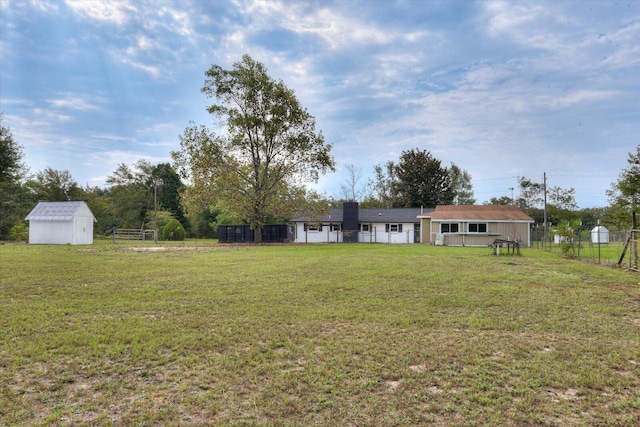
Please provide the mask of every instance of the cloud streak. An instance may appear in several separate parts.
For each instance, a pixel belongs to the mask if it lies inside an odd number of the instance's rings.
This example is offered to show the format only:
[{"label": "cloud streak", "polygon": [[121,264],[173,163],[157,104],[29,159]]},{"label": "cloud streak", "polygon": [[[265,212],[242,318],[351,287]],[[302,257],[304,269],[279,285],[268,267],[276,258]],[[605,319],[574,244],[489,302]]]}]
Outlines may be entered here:
[{"label": "cloud streak", "polygon": [[[119,163],[130,163],[144,157],[152,161],[168,161],[170,151],[178,149],[178,136],[190,121],[211,125],[206,106],[210,103],[201,92],[205,71],[214,63],[228,68],[245,53],[266,64],[271,75],[289,85],[316,119],[328,142],[333,143],[339,170],[352,163],[370,177],[374,165],[397,159],[402,150],[417,148],[431,150],[445,165],[454,162],[471,173],[479,201],[508,194],[517,176],[541,176],[544,171],[559,181],[549,184],[576,188],[581,205],[606,204],[604,191],[626,165],[626,156],[635,146],[640,129],[640,44],[640,3],[587,2],[467,2],[381,2],[372,7],[370,2],[235,1],[231,2],[173,1],[67,1],[63,2],[3,3],[0,80],[3,90],[0,106],[15,136],[24,145],[28,161],[37,167],[73,165],[79,182],[98,182]],[[318,188],[337,195],[343,177],[339,173],[321,178]],[[58,143],[64,155],[57,156],[48,148]],[[612,177],[585,180],[585,169],[589,176]]]}]

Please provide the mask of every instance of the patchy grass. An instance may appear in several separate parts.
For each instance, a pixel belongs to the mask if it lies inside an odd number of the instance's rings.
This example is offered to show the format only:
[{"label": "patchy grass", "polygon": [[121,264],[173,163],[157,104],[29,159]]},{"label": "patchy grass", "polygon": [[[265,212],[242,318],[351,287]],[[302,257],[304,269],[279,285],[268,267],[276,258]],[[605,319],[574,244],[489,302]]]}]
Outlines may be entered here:
[{"label": "patchy grass", "polygon": [[[574,248],[565,254],[562,253],[561,245],[555,244],[546,244],[543,249],[539,241],[534,243],[537,249],[554,252],[561,255],[571,257],[578,258],[592,262],[599,263],[603,265],[616,265],[622,253],[625,242],[613,242],[605,244],[594,244],[587,241],[582,241],[579,248],[577,242]],[[625,268],[628,264],[629,258],[629,252],[627,252],[621,265]]]},{"label": "patchy grass", "polygon": [[243,246],[204,244],[192,249],[188,243],[160,251],[131,250],[140,245],[103,243],[85,247],[0,245],[0,425],[159,425],[418,425],[638,425],[640,414],[640,275],[561,258],[554,254],[525,249],[520,257],[493,257],[488,249],[431,247],[426,245],[302,245]]}]

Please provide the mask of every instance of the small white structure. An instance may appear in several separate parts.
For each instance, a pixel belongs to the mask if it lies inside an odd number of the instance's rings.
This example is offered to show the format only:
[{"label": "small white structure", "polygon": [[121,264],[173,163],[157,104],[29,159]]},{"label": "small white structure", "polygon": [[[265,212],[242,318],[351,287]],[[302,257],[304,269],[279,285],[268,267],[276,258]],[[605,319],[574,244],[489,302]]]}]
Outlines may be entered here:
[{"label": "small white structure", "polygon": [[563,236],[556,231],[553,231],[554,239],[554,244],[558,245],[562,243],[567,241],[567,237],[565,236]]},{"label": "small white structure", "polygon": [[93,223],[97,221],[85,201],[46,202],[41,200],[26,218],[29,222],[29,244],[63,244],[80,245],[93,243]]},{"label": "small white structure", "polygon": [[598,225],[599,226],[594,227],[591,232],[591,242],[594,243],[609,243],[609,231],[606,227]]}]

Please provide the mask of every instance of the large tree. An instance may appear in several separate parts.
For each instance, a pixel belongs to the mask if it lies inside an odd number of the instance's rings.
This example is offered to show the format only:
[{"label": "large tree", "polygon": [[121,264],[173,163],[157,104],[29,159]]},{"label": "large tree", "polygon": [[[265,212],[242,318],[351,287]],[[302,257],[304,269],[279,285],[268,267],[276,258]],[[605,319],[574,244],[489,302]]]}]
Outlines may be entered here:
[{"label": "large tree", "polygon": [[518,177],[517,180],[518,180],[520,193],[518,200],[518,204],[520,208],[526,211],[533,209],[542,207],[544,203],[544,183],[537,182],[525,177]]},{"label": "large tree", "polygon": [[293,208],[291,194],[295,194],[304,182],[317,180],[320,173],[335,169],[333,159],[330,155],[331,145],[325,143],[323,135],[315,130],[315,118],[300,104],[293,91],[269,76],[264,65],[246,55],[229,70],[214,64],[206,73],[206,80],[201,92],[217,101],[207,109],[219,123],[226,125],[226,132],[217,134],[202,126],[189,126],[180,138],[181,150],[172,154],[178,170],[193,183],[186,193],[187,198],[201,202],[207,199],[210,205],[243,218],[254,230],[259,242],[262,228],[270,218],[288,216]]},{"label": "large tree", "polygon": [[128,228],[144,228],[147,211],[154,209],[153,203],[154,185],[151,178],[152,176],[153,166],[147,160],[140,160],[131,167],[125,164],[119,164],[115,171],[107,178],[106,182],[110,185],[109,189],[109,193],[115,216],[117,220],[114,226]]},{"label": "large tree", "polygon": [[346,177],[344,182],[341,186],[341,199],[345,201],[349,201],[362,202],[370,197],[372,183],[370,180],[366,180],[362,175],[361,169],[351,164],[345,165]]},{"label": "large tree", "polygon": [[402,152],[398,163],[395,167],[396,180],[393,191],[397,199],[394,207],[426,207],[430,208],[440,205],[452,204],[454,195],[451,185],[451,177],[448,168],[442,166],[441,161],[433,157],[431,153],[425,150],[411,149]]},{"label": "large tree", "polygon": [[453,192],[453,204],[458,205],[474,205],[476,202],[474,195],[473,187],[470,173],[466,170],[461,168],[454,163],[452,163],[449,169],[449,172],[451,180],[451,188]]},{"label": "large tree", "polygon": [[502,196],[498,198],[494,197],[493,197],[487,202],[482,203],[485,205],[513,205],[513,202],[514,203],[512,198],[508,196]]},{"label": "large tree", "polygon": [[0,183],[13,182],[17,182],[24,176],[25,170],[23,163],[23,154],[21,145],[15,140],[11,131],[9,128],[3,125],[3,115],[0,113]]},{"label": "large tree", "polygon": [[544,222],[544,217],[545,197],[546,195],[547,221],[556,224],[562,221],[571,220],[575,219],[579,216],[577,212],[578,207],[575,198],[575,189],[571,187],[569,188],[564,188],[557,186],[547,187],[545,192],[545,182],[537,182],[529,178],[523,177],[518,177],[520,195],[517,201],[519,207],[538,222]]},{"label": "large tree", "polygon": [[48,167],[43,170],[38,172],[25,184],[36,200],[57,201],[84,200],[86,197],[83,189],[79,185],[68,170],[58,170]]},{"label": "large tree", "polygon": [[184,185],[177,173],[169,163],[162,163],[153,167],[147,181],[149,187],[153,186],[154,181],[160,185],[156,188],[157,194],[157,201],[158,207],[171,213],[174,218],[181,222],[184,228],[188,228],[188,221],[185,217],[180,201],[180,193],[183,189]]},{"label": "large tree", "polygon": [[15,225],[23,222],[24,218],[32,207],[34,201],[30,197],[23,187],[22,182],[27,174],[27,170],[23,163],[23,154],[22,147],[14,138],[10,129],[3,124],[3,117],[0,113],[0,240],[8,239],[11,228]]},{"label": "large tree", "polygon": [[384,166],[378,165],[374,166],[375,180],[373,187],[375,198],[379,204],[379,206],[375,206],[372,200],[368,200],[371,207],[376,207],[390,208],[395,206],[398,204],[396,194],[394,193],[397,182],[396,169],[396,165],[392,160],[385,162]]},{"label": "large tree", "polygon": [[638,212],[640,209],[640,143],[636,148],[635,153],[630,152],[628,158],[628,168],[624,169],[619,175],[618,181],[612,184],[612,188],[606,192],[612,205],[619,206],[622,210],[627,212],[628,218],[630,212]]}]

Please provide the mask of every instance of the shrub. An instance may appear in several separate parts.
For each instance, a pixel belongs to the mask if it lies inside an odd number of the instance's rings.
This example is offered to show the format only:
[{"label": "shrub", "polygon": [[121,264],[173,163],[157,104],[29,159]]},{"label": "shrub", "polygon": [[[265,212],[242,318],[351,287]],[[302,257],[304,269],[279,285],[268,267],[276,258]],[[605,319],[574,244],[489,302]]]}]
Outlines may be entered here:
[{"label": "shrub", "polygon": [[161,231],[162,231],[165,226],[174,218],[171,212],[164,210],[158,210],[154,212],[153,210],[148,210],[145,217],[145,222],[149,228],[156,228]]},{"label": "shrub", "polygon": [[185,240],[186,233],[181,223],[175,219],[171,219],[162,229],[162,240],[169,240],[180,241]]},{"label": "shrub", "polygon": [[580,222],[577,220],[572,223],[568,221],[563,221],[558,224],[557,233],[560,237],[561,247],[562,252],[565,254],[575,255],[575,234],[574,230],[579,228]]},{"label": "shrub", "polygon": [[16,224],[11,228],[9,236],[11,240],[16,241],[27,241],[29,234],[29,230],[25,223],[20,222]]}]

